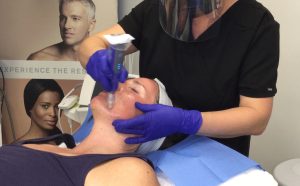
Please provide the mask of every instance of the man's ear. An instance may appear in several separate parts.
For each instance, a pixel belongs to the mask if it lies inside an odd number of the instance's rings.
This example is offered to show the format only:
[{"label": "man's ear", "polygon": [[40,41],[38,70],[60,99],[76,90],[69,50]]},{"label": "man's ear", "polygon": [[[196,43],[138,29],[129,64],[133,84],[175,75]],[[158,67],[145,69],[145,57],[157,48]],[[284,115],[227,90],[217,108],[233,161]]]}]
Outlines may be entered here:
[{"label": "man's ear", "polygon": [[89,30],[88,28],[89,33],[90,33],[94,30],[96,23],[96,19],[94,19],[90,20]]}]

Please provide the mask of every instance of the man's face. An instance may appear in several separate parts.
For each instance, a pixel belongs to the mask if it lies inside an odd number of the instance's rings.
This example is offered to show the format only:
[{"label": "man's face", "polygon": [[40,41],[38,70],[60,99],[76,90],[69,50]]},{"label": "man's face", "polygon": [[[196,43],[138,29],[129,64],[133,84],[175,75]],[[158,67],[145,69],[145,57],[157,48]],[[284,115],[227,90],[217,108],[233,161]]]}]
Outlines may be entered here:
[{"label": "man's face", "polygon": [[63,42],[67,45],[74,45],[78,44],[90,34],[88,33],[92,30],[94,22],[92,22],[94,21],[89,19],[87,10],[85,6],[79,2],[75,1],[75,2],[64,3],[61,10],[60,15],[60,19],[59,24],[60,28],[60,32]]},{"label": "man's face", "polygon": [[107,100],[108,92],[102,92],[91,101],[91,107],[93,111],[93,115],[96,121],[98,117],[99,118],[104,119],[102,118],[115,119],[126,119],[131,118],[142,113],[139,110],[135,108],[135,102],[139,102],[147,104],[151,104],[155,103],[159,92],[158,87],[155,81],[150,79],[144,78],[137,78],[133,79],[128,79],[125,83],[119,84],[119,86],[115,93],[115,101],[112,109],[108,109],[107,104]]}]

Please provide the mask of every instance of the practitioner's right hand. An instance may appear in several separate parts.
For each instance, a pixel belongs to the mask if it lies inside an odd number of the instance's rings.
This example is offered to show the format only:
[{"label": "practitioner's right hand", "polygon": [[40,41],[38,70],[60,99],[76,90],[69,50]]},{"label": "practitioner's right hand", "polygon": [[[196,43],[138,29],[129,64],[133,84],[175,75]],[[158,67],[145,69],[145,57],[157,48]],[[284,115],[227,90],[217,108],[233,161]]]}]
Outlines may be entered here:
[{"label": "practitioner's right hand", "polygon": [[121,71],[115,76],[113,72],[113,61],[114,51],[109,49],[102,49],[104,50],[99,50],[97,51],[90,57],[88,62],[86,66],[86,70],[89,75],[97,82],[102,86],[104,90],[109,92],[114,91],[117,89],[119,81],[120,82],[124,83],[123,82],[127,79],[128,73],[124,66],[122,66]]},{"label": "practitioner's right hand", "polygon": [[138,135],[136,136],[125,139],[125,143],[129,144],[133,144],[142,143],[171,135],[171,134],[180,133],[192,135],[197,133],[202,124],[202,120],[203,121],[201,112],[194,110],[187,110],[159,104],[149,104],[135,103],[136,107],[144,113],[136,117],[125,120],[117,120],[113,121],[113,125],[116,131],[122,133]]}]

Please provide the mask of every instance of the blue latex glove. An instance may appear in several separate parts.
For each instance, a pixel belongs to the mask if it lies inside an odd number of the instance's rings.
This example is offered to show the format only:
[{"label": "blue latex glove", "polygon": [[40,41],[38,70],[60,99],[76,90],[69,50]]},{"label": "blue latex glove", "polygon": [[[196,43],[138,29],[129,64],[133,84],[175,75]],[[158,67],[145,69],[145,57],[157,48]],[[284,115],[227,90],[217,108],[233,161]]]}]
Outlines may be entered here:
[{"label": "blue latex glove", "polygon": [[127,79],[128,73],[124,66],[123,65],[120,71],[120,72],[115,75],[114,76],[113,67],[113,62],[114,50],[110,49],[102,49],[104,50],[99,50],[97,51],[90,57],[88,62],[86,66],[86,70],[89,75],[97,82],[103,87],[103,89],[109,92],[114,91],[117,89],[119,81],[120,82],[124,83],[123,82]]},{"label": "blue latex glove", "polygon": [[136,103],[136,107],[145,113],[134,118],[126,120],[115,120],[113,123],[116,131],[121,133],[134,134],[139,135],[136,137],[131,137],[124,140],[128,144],[132,144],[141,143],[153,140],[170,135],[176,133],[192,134],[196,134],[200,127],[202,123],[202,116],[200,112],[195,110],[186,110],[169,106],[158,104],[146,104]]}]

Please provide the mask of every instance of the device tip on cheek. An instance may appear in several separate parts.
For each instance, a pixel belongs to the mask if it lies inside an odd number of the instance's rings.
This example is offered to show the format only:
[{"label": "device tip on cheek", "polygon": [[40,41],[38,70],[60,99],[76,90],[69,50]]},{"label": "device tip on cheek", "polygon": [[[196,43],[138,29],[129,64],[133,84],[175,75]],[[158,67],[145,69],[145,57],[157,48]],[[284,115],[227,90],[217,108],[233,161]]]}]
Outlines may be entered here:
[{"label": "device tip on cheek", "polygon": [[112,109],[114,104],[115,99],[115,95],[113,93],[109,93],[107,99],[107,105],[108,109]]}]

